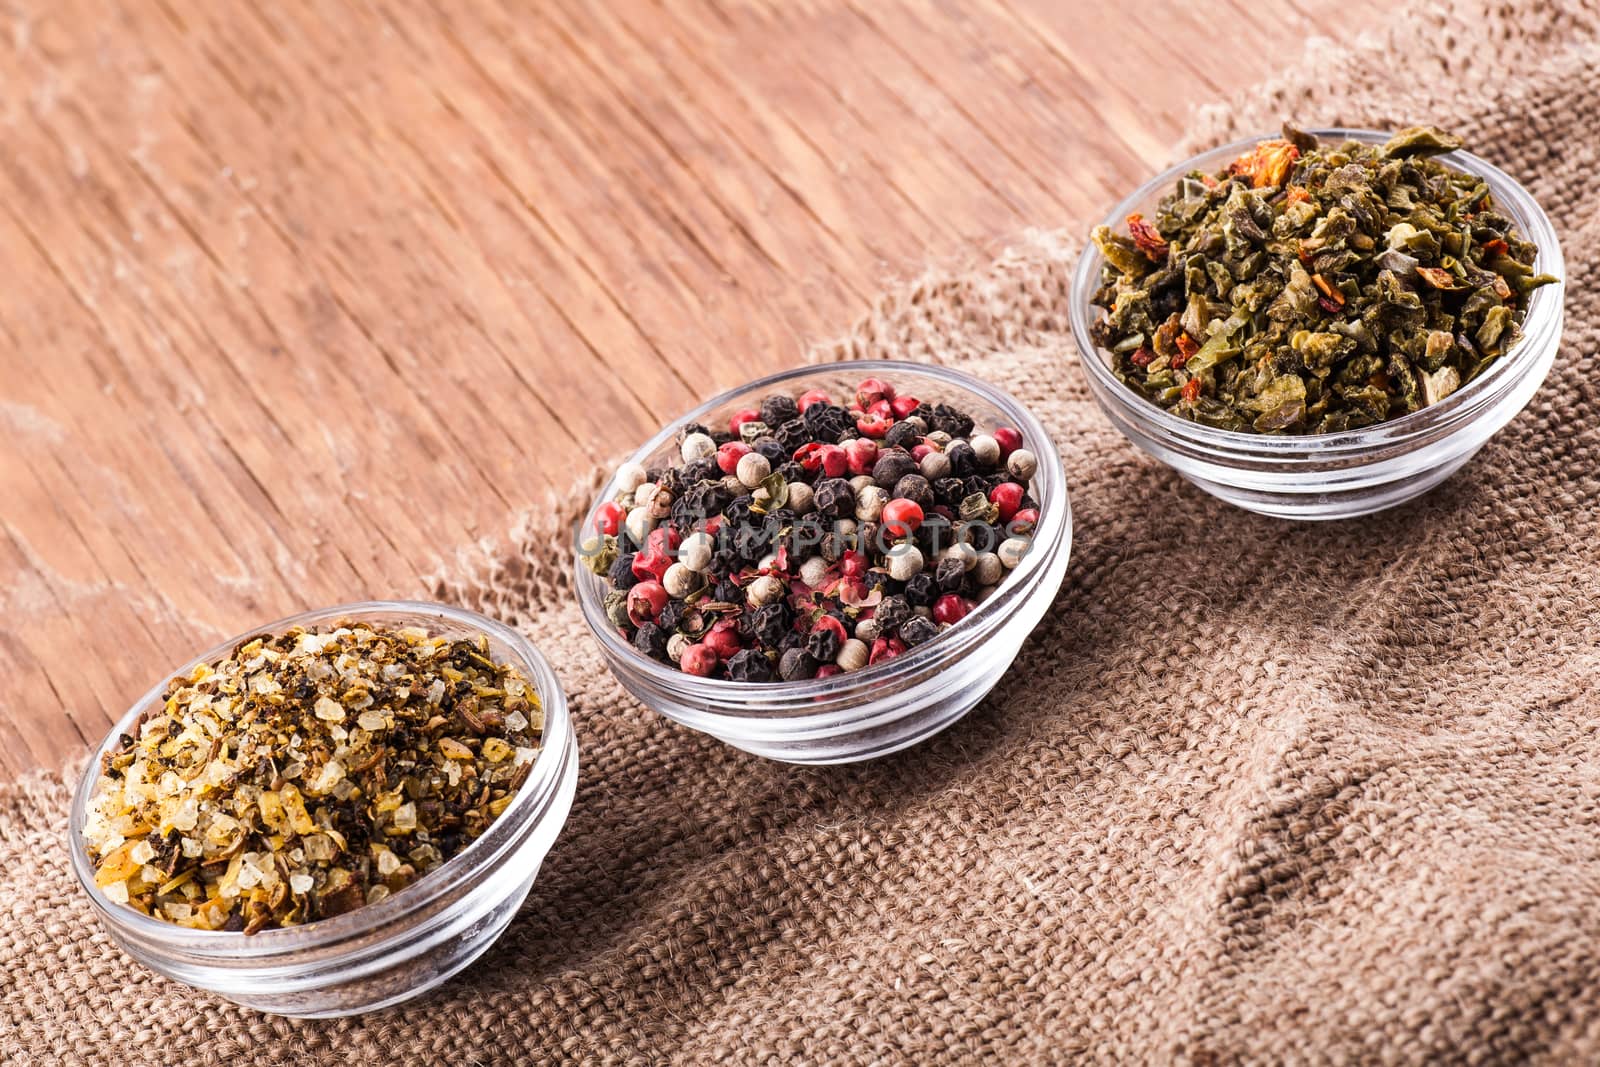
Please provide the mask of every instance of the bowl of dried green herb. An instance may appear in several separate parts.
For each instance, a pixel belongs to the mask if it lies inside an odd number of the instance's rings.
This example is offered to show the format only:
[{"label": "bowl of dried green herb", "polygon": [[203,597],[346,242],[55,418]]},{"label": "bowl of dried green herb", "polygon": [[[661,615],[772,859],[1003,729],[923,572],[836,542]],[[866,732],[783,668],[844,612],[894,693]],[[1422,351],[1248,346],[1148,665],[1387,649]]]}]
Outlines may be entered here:
[{"label": "bowl of dried green herb", "polygon": [[1559,242],[1548,217],[1524,186],[1441,130],[1420,126],[1394,133],[1344,129],[1302,131],[1286,125],[1282,136],[1229,143],[1166,169],[1128,197],[1095,229],[1074,273],[1070,311],[1081,365],[1104,414],[1134,443],[1213,495],[1256,512],[1294,519],[1338,519],[1366,514],[1410,500],[1454,473],[1529,402],[1555,360],[1563,323],[1564,270]]},{"label": "bowl of dried green herb", "polygon": [[1072,515],[1060,457],[1043,426],[1021,402],[989,384],[949,367],[887,361],[859,361],[791,370],[756,380],[714,398],[667,426],[619,467],[576,532],[575,582],[581,607],[616,678],[641,702],[678,722],[768,758],[811,764],[854,762],[886,755],[945,730],[974,707],[1000,680],[1054,599],[1068,566]]},{"label": "bowl of dried green herb", "polygon": [[370,601],[296,615],[230,640],[176,670],[131,707],[97,750],[75,793],[69,831],[73,868],[112,937],[132,958],[160,973],[260,1010],[299,1018],[369,1012],[417,996],[458,972],[489,948],[521,906],[570,809],[576,788],[577,748],[563,693],[545,661],[521,634],[482,615],[444,605]]}]

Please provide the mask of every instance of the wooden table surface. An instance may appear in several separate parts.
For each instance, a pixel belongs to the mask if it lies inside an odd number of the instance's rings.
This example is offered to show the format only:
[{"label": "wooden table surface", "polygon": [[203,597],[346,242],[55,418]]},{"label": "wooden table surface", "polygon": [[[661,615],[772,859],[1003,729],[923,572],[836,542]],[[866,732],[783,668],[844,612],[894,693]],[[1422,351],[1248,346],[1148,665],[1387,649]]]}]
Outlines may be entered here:
[{"label": "wooden table surface", "polygon": [[1018,0],[717,0],[258,4],[244,0],[11,0],[0,17],[0,267],[0,781],[97,741],[120,712],[173,666],[232,633],[304,607],[410,592],[456,546],[506,530],[514,513],[568,487],[578,471],[629,448],[702,395],[798,360],[806,341],[840,331],[884,284],[925,264],[993,252],[1026,226],[1082,225],[1165,160],[1189,106],[1250,83],[1299,55],[1305,37],[1359,26],[1374,0],[1339,5]]}]

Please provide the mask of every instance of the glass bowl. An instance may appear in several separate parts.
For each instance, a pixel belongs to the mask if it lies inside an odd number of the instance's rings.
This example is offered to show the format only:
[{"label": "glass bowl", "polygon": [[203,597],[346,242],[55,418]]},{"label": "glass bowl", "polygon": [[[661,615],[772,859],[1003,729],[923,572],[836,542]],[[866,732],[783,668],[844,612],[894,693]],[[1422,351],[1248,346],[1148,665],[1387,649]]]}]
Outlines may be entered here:
[{"label": "glass bowl", "polygon": [[494,656],[519,667],[538,693],[545,714],[544,741],[524,784],[498,819],[463,851],[410,886],[378,902],[304,925],[244,933],[188,929],[110,901],[97,886],[81,830],[103,753],[150,707],[161,702],[165,679],[132,706],[97,749],[75,792],[68,831],[73,869],[114,941],[138,962],[166,976],[261,1011],[296,1017],[333,1017],[368,1012],[415,997],[451,977],[482,954],[504,930],[528,894],[542,862],[567,818],[577,786],[577,746],[564,695],[544,659],[521,634],[480,614],[441,605],[409,602],[364,602],[303,613],[252,630],[205,653],[166,676],[185,675],[199,663],[220,660],[246,637],[347,619],[396,627],[420,626],[442,636],[487,635]]},{"label": "glass bowl", "polygon": [[[1245,509],[1286,519],[1346,519],[1394,506],[1428,491],[1466,463],[1486,441],[1526,405],[1551,368],[1563,331],[1565,276],[1561,249],[1550,220],[1528,192],[1507,174],[1475,155],[1458,150],[1438,157],[1445,165],[1484,177],[1499,208],[1539,250],[1534,267],[1563,280],[1533,291],[1520,340],[1485,373],[1436,404],[1383,423],[1344,433],[1286,436],[1248,434],[1211,428],[1174,416],[1136,394],[1113,375],[1109,355],[1094,344],[1089,328],[1103,312],[1091,303],[1105,260],[1091,242],[1079,259],[1071,286],[1070,317],[1081,364],[1095,398],[1113,425],[1135,444],[1209,493]],[[1237,141],[1190,158],[1153,177],[1113,210],[1104,223],[1116,229],[1132,211],[1154,215],[1157,203],[1183,175],[1195,170],[1214,172],[1270,134]],[[1354,140],[1382,144],[1391,135],[1376,131],[1334,128],[1309,131],[1328,141]]]},{"label": "glass bowl", "polygon": [[[866,760],[897,751],[945,729],[972,709],[997,683],[1050,606],[1065,575],[1071,545],[1071,514],[1061,460],[1045,429],[1027,409],[1005,393],[966,374],[945,367],[889,361],[855,361],[786,371],[759,379],[717,397],[667,426],[630,458],[651,470],[678,460],[674,436],[685,423],[725,426],[731,414],[778,390],[794,395],[817,387],[844,396],[864,377],[879,377],[925,401],[953,403],[972,416],[981,430],[1006,425],[1016,428],[1039,460],[1031,491],[1040,506],[1033,546],[992,595],[940,636],[897,657],[859,671],[806,681],[755,683],[693,676],[636,652],[608,622],[603,603],[607,584],[577,560],[575,579],[583,612],[616,678],[641,702],[679,723],[765,757],[801,764],[833,764]],[[595,505],[616,495],[615,479],[604,485]],[[596,527],[592,508],[579,531],[580,537]]]}]

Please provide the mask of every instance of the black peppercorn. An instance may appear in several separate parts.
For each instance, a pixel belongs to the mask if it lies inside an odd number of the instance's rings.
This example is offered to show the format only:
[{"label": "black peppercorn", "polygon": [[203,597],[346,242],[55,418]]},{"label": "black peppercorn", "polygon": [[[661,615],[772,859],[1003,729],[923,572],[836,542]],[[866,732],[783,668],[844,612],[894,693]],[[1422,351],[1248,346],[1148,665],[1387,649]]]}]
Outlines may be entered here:
[{"label": "black peppercorn", "polygon": [[909,449],[919,443],[924,434],[922,429],[918,424],[908,421],[895,422],[884,437],[884,444],[889,447]]},{"label": "black peppercorn", "polygon": [[793,649],[806,647],[806,636],[790,628],[783,635],[776,647],[782,653]]},{"label": "black peppercorn", "polygon": [[818,627],[813,629],[806,639],[806,649],[815,660],[824,663],[832,663],[837,656],[842,642],[837,632],[832,627]]},{"label": "black peppercorn", "polygon": [[939,595],[936,581],[933,575],[924,570],[910,579],[905,584],[904,595],[912,606],[931,606]]},{"label": "black peppercorn", "polygon": [[744,598],[743,593],[739,585],[730,578],[723,578],[716,584],[713,594],[715,601],[722,603],[741,603]]},{"label": "black peppercorn", "polygon": [[908,618],[913,614],[911,605],[904,596],[888,596],[883,599],[874,611],[873,619],[878,622],[882,636],[893,636]]},{"label": "black peppercorn", "polygon": [[722,508],[722,513],[728,520],[727,525],[736,528],[743,526],[749,522],[751,517],[751,510],[754,500],[750,493],[735,497]]},{"label": "black peppercorn", "polygon": [[909,646],[914,647],[924,643],[938,636],[939,630],[937,625],[932,620],[914,615],[900,627],[900,638]]},{"label": "black peppercorn", "polygon": [[958,558],[947,558],[939,562],[935,572],[935,581],[941,591],[947,593],[957,592],[962,586],[966,573],[964,562]]},{"label": "black peppercorn", "polygon": [[817,512],[823,516],[835,518],[845,518],[854,514],[855,504],[855,492],[849,482],[840,478],[822,480],[815,486],[814,501]]},{"label": "black peppercorn", "polygon": [[787,421],[774,430],[774,437],[791,455],[810,440],[810,433],[803,419],[797,417]]},{"label": "black peppercorn", "polygon": [[790,681],[807,679],[814,676],[818,667],[818,661],[804,648],[793,648],[783,653],[780,662],[779,673],[783,680]]},{"label": "black peppercorn", "polygon": [[774,465],[773,471],[781,476],[787,484],[806,480],[804,467],[791,459]]},{"label": "black peppercorn", "polygon": [[807,408],[802,416],[808,430],[817,440],[829,443],[836,443],[847,433],[854,429],[854,422],[844,408],[824,403],[814,403]]},{"label": "black peppercorn", "polygon": [[764,653],[754,649],[742,649],[727,661],[728,676],[735,681],[752,682],[764,682],[771,681],[773,677],[771,665]]},{"label": "black peppercorn", "polygon": [[920,417],[934,430],[949,434],[953,438],[966,438],[973,432],[974,423],[971,417],[947,405],[937,404],[925,413],[920,406],[914,413]]},{"label": "black peppercorn", "polygon": [[671,511],[672,520],[682,528],[691,527],[697,522],[717,514],[733,501],[735,495],[725,486],[718,481],[692,485],[673,501]]},{"label": "black peppercorn", "polygon": [[771,436],[758,439],[752,445],[753,451],[765,457],[769,462],[770,466],[775,467],[791,458],[791,451],[786,449],[776,440]]},{"label": "black peppercorn", "polygon": [[638,581],[632,570],[632,565],[634,561],[634,554],[628,553],[618,556],[609,569],[607,579],[616,590],[630,590]]},{"label": "black peppercorn", "polygon": [[657,624],[665,631],[670,632],[678,630],[682,627],[683,621],[689,607],[685,601],[674,599],[668,601],[658,617]]},{"label": "black peppercorn", "polygon": [[763,399],[759,408],[760,419],[770,427],[777,427],[797,417],[799,413],[797,403],[792,397],[781,394],[773,394]]},{"label": "black peppercorn", "polygon": [[657,660],[666,658],[666,649],[668,634],[666,630],[652,622],[647,621],[639,625],[632,638],[632,645],[641,653]]},{"label": "black peppercorn", "polygon": [[707,457],[687,463],[682,469],[682,481],[686,487],[691,487],[700,482],[709,481],[720,481],[722,473],[715,458]]},{"label": "black peppercorn", "polygon": [[926,510],[933,506],[934,498],[931,483],[920,474],[906,474],[896,483],[892,491],[892,497],[911,500]]},{"label": "black peppercorn", "polygon": [[780,601],[758,607],[752,614],[752,626],[753,636],[765,645],[776,646],[781,642],[784,634],[790,627],[790,617],[788,605]]},{"label": "black peppercorn", "polygon": [[733,530],[732,547],[743,564],[752,564],[759,562],[773,547],[773,537],[764,526],[759,527],[745,525]]},{"label": "black peppercorn", "polygon": [[880,453],[872,470],[872,476],[875,483],[886,490],[893,489],[902,477],[918,472],[918,465],[908,452],[901,449],[890,449]]},{"label": "black peppercorn", "polygon": [[790,555],[790,568],[818,553],[826,530],[822,520],[813,515],[807,515],[796,520],[785,543]]},{"label": "black peppercorn", "polygon": [[688,423],[679,429],[675,436],[675,440],[681,445],[684,439],[692,434],[700,434],[711,437],[711,430],[702,424],[696,423]]},{"label": "black peppercorn", "polygon": [[944,454],[949,461],[952,474],[957,477],[964,478],[976,472],[977,466],[977,459],[976,454],[969,444],[964,441],[954,441],[944,449]]},{"label": "black peppercorn", "polygon": [[939,478],[933,482],[933,490],[936,502],[952,508],[958,507],[967,494],[960,478]]}]

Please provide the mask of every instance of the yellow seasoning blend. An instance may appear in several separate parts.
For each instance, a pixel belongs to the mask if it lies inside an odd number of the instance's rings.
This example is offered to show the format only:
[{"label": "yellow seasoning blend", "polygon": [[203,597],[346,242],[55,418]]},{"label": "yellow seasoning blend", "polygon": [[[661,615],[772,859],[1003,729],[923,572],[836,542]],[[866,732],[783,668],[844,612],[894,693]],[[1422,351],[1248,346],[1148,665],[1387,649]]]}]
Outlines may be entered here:
[{"label": "yellow seasoning blend", "polygon": [[479,836],[504,811],[526,778],[540,747],[544,719],[536,692],[516,668],[491,657],[488,641],[433,636],[421,628],[395,629],[349,623],[320,631],[298,628],[245,641],[226,657],[169,682],[161,707],[152,709],[106,754],[82,832],[98,885],[111,900],[183,926],[245,932],[310,922],[379,901],[441,865]]}]

